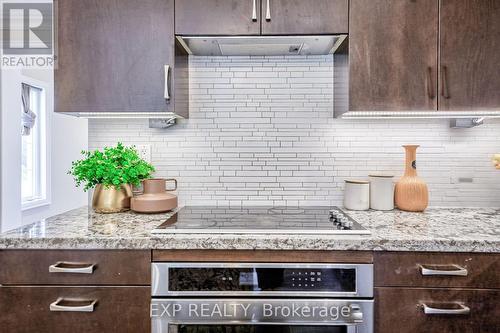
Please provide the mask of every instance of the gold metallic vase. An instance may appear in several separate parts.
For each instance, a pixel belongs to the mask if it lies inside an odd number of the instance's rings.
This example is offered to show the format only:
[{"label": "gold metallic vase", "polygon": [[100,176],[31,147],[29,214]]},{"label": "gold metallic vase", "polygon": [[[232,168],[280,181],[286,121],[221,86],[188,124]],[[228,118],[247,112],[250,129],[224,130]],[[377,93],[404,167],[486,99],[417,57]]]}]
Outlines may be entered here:
[{"label": "gold metallic vase", "polygon": [[129,210],[130,206],[130,200],[132,196],[132,187],[128,184],[122,185],[120,189],[116,189],[112,186],[107,188],[99,183],[95,188],[92,199],[92,207],[96,213],[116,213],[125,211]]}]

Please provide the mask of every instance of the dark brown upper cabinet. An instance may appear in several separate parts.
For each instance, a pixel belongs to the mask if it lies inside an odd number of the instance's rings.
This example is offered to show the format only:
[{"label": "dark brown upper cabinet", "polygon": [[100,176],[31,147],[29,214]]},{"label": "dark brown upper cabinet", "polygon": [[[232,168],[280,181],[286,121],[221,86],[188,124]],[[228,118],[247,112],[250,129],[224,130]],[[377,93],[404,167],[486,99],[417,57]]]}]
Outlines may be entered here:
[{"label": "dark brown upper cabinet", "polygon": [[348,32],[348,0],[212,0],[177,0],[176,5],[176,15],[175,32],[179,35],[299,35],[324,34],[339,34]]},{"label": "dark brown upper cabinet", "polygon": [[434,0],[351,0],[350,5],[349,34],[349,111],[396,111],[437,110],[437,90],[438,16],[438,1]]},{"label": "dark brown upper cabinet", "polygon": [[500,109],[500,0],[441,0],[440,20],[440,92],[439,109],[446,111],[487,110]]},{"label": "dark brown upper cabinet", "polygon": [[262,0],[262,35],[286,35],[293,34],[300,35],[323,34],[339,34],[348,32],[348,0]]},{"label": "dark brown upper cabinet", "polygon": [[260,0],[178,0],[176,3],[175,15],[176,13],[175,33],[181,35],[259,35],[260,31]]},{"label": "dark brown upper cabinet", "polygon": [[57,67],[55,71],[55,112],[175,112],[186,115],[188,110],[175,110],[173,84],[175,67],[174,60],[174,0],[58,0],[58,36]]}]

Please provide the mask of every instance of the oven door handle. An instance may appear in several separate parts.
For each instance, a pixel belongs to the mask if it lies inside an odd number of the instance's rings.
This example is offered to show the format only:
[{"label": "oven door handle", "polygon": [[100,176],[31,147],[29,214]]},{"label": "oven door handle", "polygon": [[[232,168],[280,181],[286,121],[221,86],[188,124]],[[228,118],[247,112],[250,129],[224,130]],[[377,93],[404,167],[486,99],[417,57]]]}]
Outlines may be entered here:
[{"label": "oven door handle", "polygon": [[361,322],[363,321],[363,313],[361,309],[360,305],[356,304],[350,304],[350,309],[351,315],[354,321]]},{"label": "oven door handle", "polygon": [[151,302],[151,321],[157,325],[166,323],[185,324],[229,324],[233,323],[250,324],[318,325],[324,325],[333,326],[337,325],[354,326],[362,326],[369,325],[373,319],[373,300],[359,299],[337,299],[309,298],[305,299],[275,298],[225,298],[221,299],[209,298],[153,298]]}]

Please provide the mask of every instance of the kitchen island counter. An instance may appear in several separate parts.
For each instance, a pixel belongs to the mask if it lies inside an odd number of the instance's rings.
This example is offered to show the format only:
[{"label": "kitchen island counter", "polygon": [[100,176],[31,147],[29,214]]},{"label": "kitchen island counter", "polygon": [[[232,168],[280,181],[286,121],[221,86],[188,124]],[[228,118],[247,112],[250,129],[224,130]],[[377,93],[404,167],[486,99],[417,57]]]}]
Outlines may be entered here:
[{"label": "kitchen island counter", "polygon": [[176,234],[154,235],[150,231],[170,217],[173,213],[144,215],[130,212],[115,214],[97,214],[90,212],[86,206],[4,233],[0,235],[0,249],[176,249],[241,250],[336,250],[399,251],[475,252],[496,253],[500,252],[500,210],[491,208],[429,208],[425,213],[366,211],[361,212],[347,211],[349,215],[370,231],[372,235],[334,235],[240,234]]}]

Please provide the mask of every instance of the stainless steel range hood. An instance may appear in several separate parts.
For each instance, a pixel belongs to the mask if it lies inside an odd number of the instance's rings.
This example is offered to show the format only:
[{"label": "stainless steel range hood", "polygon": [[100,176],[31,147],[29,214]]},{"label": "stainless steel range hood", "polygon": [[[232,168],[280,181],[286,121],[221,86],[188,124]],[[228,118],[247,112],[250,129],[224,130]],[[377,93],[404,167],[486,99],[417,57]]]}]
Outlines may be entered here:
[{"label": "stainless steel range hood", "polygon": [[319,35],[317,36],[177,36],[178,41],[190,55],[211,56],[272,56],[295,55],[322,55],[333,54],[345,39],[348,35]]}]

